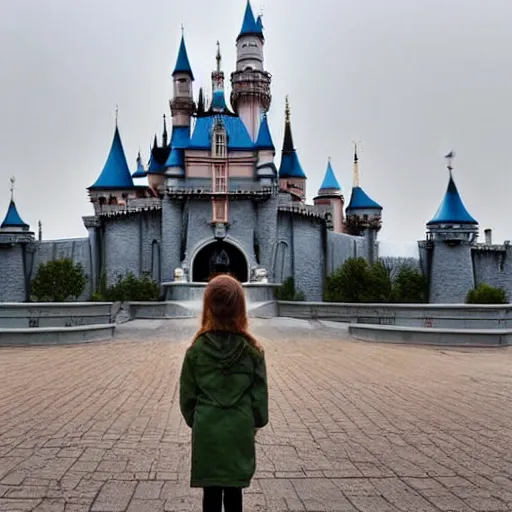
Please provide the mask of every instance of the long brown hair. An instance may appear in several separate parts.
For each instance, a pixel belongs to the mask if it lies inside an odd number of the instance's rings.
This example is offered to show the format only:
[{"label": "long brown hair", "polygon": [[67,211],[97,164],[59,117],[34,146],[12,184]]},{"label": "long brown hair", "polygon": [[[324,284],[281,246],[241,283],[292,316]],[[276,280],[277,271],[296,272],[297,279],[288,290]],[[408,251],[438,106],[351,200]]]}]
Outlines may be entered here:
[{"label": "long brown hair", "polygon": [[244,336],[251,345],[262,352],[262,347],[254,337],[248,332],[248,320],[246,308],[246,303],[244,291],[240,283],[233,277],[227,274],[220,274],[213,278],[206,287],[203,298],[203,308],[201,326],[192,343],[196,341],[198,337],[207,332],[226,332],[239,334]]}]

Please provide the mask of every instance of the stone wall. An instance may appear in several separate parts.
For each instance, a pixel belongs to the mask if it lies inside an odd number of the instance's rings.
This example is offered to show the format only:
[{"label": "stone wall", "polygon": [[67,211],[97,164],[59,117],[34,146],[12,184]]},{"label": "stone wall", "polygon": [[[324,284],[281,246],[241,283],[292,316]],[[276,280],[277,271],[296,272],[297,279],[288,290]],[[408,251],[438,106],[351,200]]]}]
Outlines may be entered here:
[{"label": "stone wall", "polygon": [[0,302],[21,302],[26,300],[26,286],[24,264],[24,253],[25,249],[20,245],[0,247]]},{"label": "stone wall", "polygon": [[477,248],[472,250],[472,259],[474,268],[475,280],[476,285],[483,283],[496,287],[502,288],[506,290],[508,295],[508,301],[512,300],[512,248],[503,248],[503,250],[497,250],[479,249]]},{"label": "stone wall", "polygon": [[275,261],[277,239],[278,235],[277,213],[278,201],[278,196],[274,195],[270,199],[258,204],[257,215],[257,220],[255,228],[256,237],[259,248],[259,264],[267,270],[268,274],[268,278],[270,282],[281,282],[275,275],[274,261]]},{"label": "stone wall", "polygon": [[458,245],[450,245],[440,242],[436,242],[433,249],[431,270],[430,271],[430,294],[429,303],[452,304],[463,304],[470,289],[474,287],[474,283],[473,264],[471,254],[471,246],[465,243]]},{"label": "stone wall", "polygon": [[365,242],[363,237],[358,237],[340,233],[336,233],[332,231],[327,231],[327,266],[326,270],[328,275],[330,275],[343,265],[346,260],[350,258],[365,257]]},{"label": "stone wall", "polygon": [[[229,202],[228,218],[230,223],[226,233],[225,241],[233,244],[242,250],[248,261],[249,272],[251,267],[256,265],[254,246],[257,215],[255,204],[250,200],[238,200]],[[208,200],[190,200],[187,204],[188,216],[186,240],[187,254],[186,262],[190,266],[194,257],[200,249],[209,243],[215,241],[214,227],[212,225],[212,203]]]},{"label": "stone wall", "polygon": [[141,215],[128,215],[123,217],[114,217],[105,220],[103,224],[103,262],[102,269],[105,275],[107,286],[114,284],[118,278],[123,276],[130,272],[139,275],[141,268],[142,259],[141,234]]}]

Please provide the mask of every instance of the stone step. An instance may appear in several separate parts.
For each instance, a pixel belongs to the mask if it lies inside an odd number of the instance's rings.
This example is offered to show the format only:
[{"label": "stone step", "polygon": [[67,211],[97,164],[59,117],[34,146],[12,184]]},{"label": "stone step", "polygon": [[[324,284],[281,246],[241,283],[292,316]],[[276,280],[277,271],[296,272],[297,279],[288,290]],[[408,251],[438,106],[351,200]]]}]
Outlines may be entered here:
[{"label": "stone step", "polygon": [[115,326],[115,324],[111,323],[105,324],[86,325],[70,327],[45,327],[23,328],[0,328],[0,346],[22,346],[75,344],[109,340],[113,338]]},{"label": "stone step", "polygon": [[470,347],[502,347],[512,345],[512,329],[466,329],[432,328],[411,327],[367,324],[349,324],[349,332],[354,338],[365,341],[404,344],[419,344],[424,345]]}]

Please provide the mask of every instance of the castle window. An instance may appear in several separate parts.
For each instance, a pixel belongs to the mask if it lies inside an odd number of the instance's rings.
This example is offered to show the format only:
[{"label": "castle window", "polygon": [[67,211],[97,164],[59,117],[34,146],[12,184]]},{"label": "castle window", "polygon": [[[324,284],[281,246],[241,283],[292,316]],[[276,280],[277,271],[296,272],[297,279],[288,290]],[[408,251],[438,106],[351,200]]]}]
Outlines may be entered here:
[{"label": "castle window", "polygon": [[226,134],[223,128],[216,128],[214,132],[213,143],[213,156],[219,158],[225,158],[227,154],[227,147]]},{"label": "castle window", "polygon": [[225,164],[215,164],[214,167],[214,192],[221,193],[227,193],[227,169]]},{"label": "castle window", "polygon": [[213,211],[213,223],[227,223],[227,198],[214,198],[212,203]]}]

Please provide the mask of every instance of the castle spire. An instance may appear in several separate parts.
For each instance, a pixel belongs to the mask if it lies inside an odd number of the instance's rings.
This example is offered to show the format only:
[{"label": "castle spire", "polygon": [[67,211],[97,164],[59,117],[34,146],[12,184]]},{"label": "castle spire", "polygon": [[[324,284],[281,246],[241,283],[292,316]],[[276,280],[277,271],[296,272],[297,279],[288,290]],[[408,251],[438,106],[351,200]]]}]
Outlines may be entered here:
[{"label": "castle spire", "polygon": [[257,36],[263,39],[262,26],[258,22],[255,17],[251,5],[250,0],[247,0],[246,8],[243,20],[242,27],[237,40],[245,36],[252,35]]},{"label": "castle spire", "polygon": [[358,159],[357,146],[357,142],[353,141],[354,149],[354,153],[353,174],[353,186],[355,187],[359,187],[359,178]]},{"label": "castle spire", "polygon": [[166,116],[167,115],[163,114],[163,128],[162,141],[162,145],[163,147],[167,146],[168,135],[166,123]]},{"label": "castle spire", "polygon": [[221,42],[217,41],[217,53],[216,57],[217,65],[217,73],[220,73],[221,71],[221,58],[222,60],[220,49],[220,43]]},{"label": "castle spire", "polygon": [[94,184],[88,190],[99,189],[130,189],[134,186],[132,178],[126,159],[124,150],[120,136],[118,126],[116,125],[110,151],[102,171]]},{"label": "castle spire", "polygon": [[191,68],[185,43],[183,25],[182,26],[182,35],[179,49],[176,64],[174,70],[172,74],[173,77],[179,73],[187,74],[194,81],[194,76]]},{"label": "castle spire", "polygon": [[451,151],[445,157],[447,161],[447,166],[449,173],[449,180],[447,189],[444,197],[437,211],[432,219],[428,222],[427,226],[447,225],[451,224],[470,225],[477,225],[478,223],[469,213],[466,208],[453,178],[453,160],[455,156],[455,152]]},{"label": "castle spire", "polygon": [[15,182],[15,178],[14,176],[10,178],[10,185],[11,201],[14,201],[14,194]]},{"label": "castle spire", "polygon": [[290,106],[288,96],[286,97],[285,114],[285,130],[282,151],[282,155],[279,173],[279,178],[301,178],[305,179],[306,177],[299,160],[293,141],[291,126]]},{"label": "castle spire", "polygon": [[225,98],[224,85],[224,73],[221,68],[221,59],[220,44],[217,40],[216,66],[216,70],[212,72],[211,78],[212,80],[212,102],[210,108],[211,111],[220,113],[228,110]]}]

